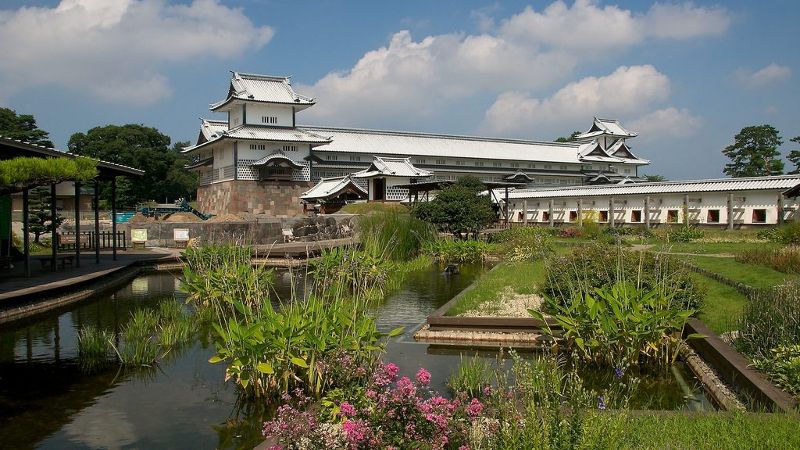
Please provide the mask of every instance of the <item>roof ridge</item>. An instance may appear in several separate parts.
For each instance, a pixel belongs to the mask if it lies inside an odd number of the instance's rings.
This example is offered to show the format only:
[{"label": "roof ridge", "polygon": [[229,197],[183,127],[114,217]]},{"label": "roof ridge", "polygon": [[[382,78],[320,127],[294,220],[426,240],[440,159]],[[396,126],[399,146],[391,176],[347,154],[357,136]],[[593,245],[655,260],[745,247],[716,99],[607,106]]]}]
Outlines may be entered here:
[{"label": "roof ridge", "polygon": [[584,143],[566,142],[540,141],[511,138],[488,137],[469,135],[450,134],[426,132],[405,131],[372,129],[364,128],[355,128],[324,126],[304,125],[297,125],[297,128],[306,128],[320,130],[337,131],[391,135],[409,136],[411,137],[416,136],[436,138],[453,138],[467,140],[490,142],[498,142],[528,144],[540,144],[568,148],[580,147]]},{"label": "roof ridge", "polygon": [[243,72],[231,71],[233,79],[237,76],[241,78],[245,78],[263,80],[274,81],[278,81],[290,83],[291,79],[291,76],[285,76],[269,75],[249,73]]}]

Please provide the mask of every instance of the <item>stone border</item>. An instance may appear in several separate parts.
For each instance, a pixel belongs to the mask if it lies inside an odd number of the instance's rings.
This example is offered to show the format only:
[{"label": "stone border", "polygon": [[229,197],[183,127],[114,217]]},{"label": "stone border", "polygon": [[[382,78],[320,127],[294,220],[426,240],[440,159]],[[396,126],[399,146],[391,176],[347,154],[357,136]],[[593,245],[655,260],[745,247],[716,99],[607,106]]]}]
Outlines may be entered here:
[{"label": "stone border", "polygon": [[772,412],[779,411],[790,413],[796,413],[795,409],[798,403],[791,395],[777,387],[759,372],[751,368],[747,359],[716,335],[699,319],[691,318],[687,321],[683,334],[684,338],[690,334],[699,334],[704,337],[687,340],[689,345],[720,377],[727,384],[736,388],[737,392],[761,407]]}]

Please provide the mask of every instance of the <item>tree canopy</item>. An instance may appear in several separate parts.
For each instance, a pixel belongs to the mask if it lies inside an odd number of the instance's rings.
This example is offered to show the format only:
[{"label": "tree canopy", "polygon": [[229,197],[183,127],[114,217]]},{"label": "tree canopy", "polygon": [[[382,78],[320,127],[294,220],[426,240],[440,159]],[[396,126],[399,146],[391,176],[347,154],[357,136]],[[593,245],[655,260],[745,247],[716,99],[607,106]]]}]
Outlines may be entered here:
[{"label": "tree canopy", "polygon": [[724,173],[733,177],[747,177],[777,175],[783,174],[784,165],[778,148],[783,142],[777,129],[767,124],[756,126],[749,126],[741,129],[734,139],[734,143],[723,150],[723,154],[732,161],[724,166]]},{"label": "tree canopy", "polygon": [[32,187],[59,183],[65,181],[88,181],[94,179],[98,174],[95,161],[85,158],[52,158],[19,157],[0,161],[0,193],[7,193],[20,191]]},{"label": "tree canopy", "polygon": [[654,174],[652,175],[643,175],[644,178],[649,182],[661,182],[668,181],[666,177],[662,175]]},{"label": "tree canopy", "polygon": [[49,133],[38,128],[36,121],[33,115],[23,114],[17,114],[14,110],[0,107],[0,135],[14,139],[44,146],[50,148],[55,147],[49,137]]},{"label": "tree canopy", "polygon": [[[792,174],[800,174],[800,149],[794,149],[796,150],[791,150],[787,157],[788,160],[795,166],[793,170],[787,173]],[[790,141],[796,144],[800,144],[800,136],[796,136],[798,137],[791,138]]]},{"label": "tree canopy", "polygon": [[462,178],[456,183],[441,190],[433,200],[416,205],[412,211],[415,217],[433,224],[441,231],[449,232],[462,237],[471,234],[475,234],[494,220],[496,216],[491,200],[489,196],[480,194],[485,188],[479,179],[470,176]]},{"label": "tree canopy", "polygon": [[577,136],[581,134],[581,132],[579,131],[574,131],[567,137],[559,137],[555,139],[555,142],[572,142],[576,140]]},{"label": "tree canopy", "polygon": [[[143,201],[171,201],[194,194],[197,187],[197,176],[183,168],[188,161],[179,151],[189,143],[179,142],[170,148],[171,139],[155,128],[133,124],[121,125],[109,125],[90,129],[87,133],[74,133],[68,143],[69,152],[138,168],[145,171],[145,175],[132,181],[124,178],[119,181],[117,190],[119,204],[124,207],[132,207]],[[106,200],[110,197],[109,189],[101,189],[101,197]]]}]

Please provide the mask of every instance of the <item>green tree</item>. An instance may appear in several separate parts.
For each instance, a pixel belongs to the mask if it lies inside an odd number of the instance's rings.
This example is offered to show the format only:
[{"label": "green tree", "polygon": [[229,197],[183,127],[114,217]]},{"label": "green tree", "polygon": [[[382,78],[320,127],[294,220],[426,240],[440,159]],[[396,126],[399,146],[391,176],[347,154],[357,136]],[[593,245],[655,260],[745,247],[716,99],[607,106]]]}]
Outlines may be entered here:
[{"label": "green tree", "polygon": [[47,132],[38,128],[36,121],[33,115],[23,114],[17,114],[14,110],[0,107],[0,135],[6,137],[35,144],[44,146],[50,148],[54,146]]},{"label": "green tree", "polygon": [[654,174],[656,175],[643,175],[644,178],[649,182],[661,182],[668,181],[666,177],[660,175]]},{"label": "green tree", "polygon": [[724,166],[724,173],[733,177],[745,177],[779,175],[783,173],[784,164],[780,157],[779,147],[783,142],[776,128],[766,125],[744,127],[736,136],[734,143],[723,150],[723,154],[732,161]]},{"label": "green tree", "polygon": [[[787,173],[792,174],[800,174],[800,149],[790,151],[787,158],[790,162],[794,164],[795,168],[791,171]],[[800,136],[790,139],[790,141],[797,144],[800,144]]]},{"label": "green tree", "polygon": [[[120,179],[117,186],[118,200],[121,207],[132,207],[143,201],[173,201],[182,197],[190,197],[197,189],[197,177],[184,168],[187,160],[179,151],[189,143],[179,142],[170,148],[171,139],[155,128],[133,124],[121,125],[109,125],[91,129],[86,133],[74,133],[68,143],[69,152],[138,168],[145,171],[145,175],[134,180]],[[107,202],[110,198],[110,189],[103,187],[101,191],[101,198]]]},{"label": "green tree", "polygon": [[476,234],[496,218],[496,214],[489,196],[480,194],[485,188],[482,182],[474,177],[468,176],[462,178],[456,183],[443,189],[433,200],[418,204],[412,211],[415,217],[433,224],[441,231],[449,232],[462,238]]},{"label": "green tree", "polygon": [[57,228],[63,223],[64,218],[56,213],[55,221],[52,220],[51,209],[50,187],[39,187],[31,190],[29,209],[29,229],[34,235],[34,242],[40,244],[40,237],[44,234],[52,233],[53,227]]},{"label": "green tree", "polygon": [[555,139],[555,142],[571,142],[575,141],[578,135],[583,134],[579,131],[574,131],[567,137],[559,137]]}]

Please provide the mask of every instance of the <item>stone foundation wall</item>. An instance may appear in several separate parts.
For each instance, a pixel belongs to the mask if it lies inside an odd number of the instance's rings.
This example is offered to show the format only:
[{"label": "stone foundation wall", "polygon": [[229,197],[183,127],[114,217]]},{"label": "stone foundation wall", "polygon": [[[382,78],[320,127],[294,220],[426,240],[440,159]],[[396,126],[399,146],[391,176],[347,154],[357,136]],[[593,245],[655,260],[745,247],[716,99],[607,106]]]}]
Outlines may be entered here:
[{"label": "stone foundation wall", "polygon": [[197,196],[199,211],[216,215],[245,213],[262,214],[274,217],[295,217],[305,215],[300,198],[301,194],[312,187],[314,183],[306,182],[279,182],[271,181],[265,182],[245,180],[235,180],[216,183],[198,187]]}]

